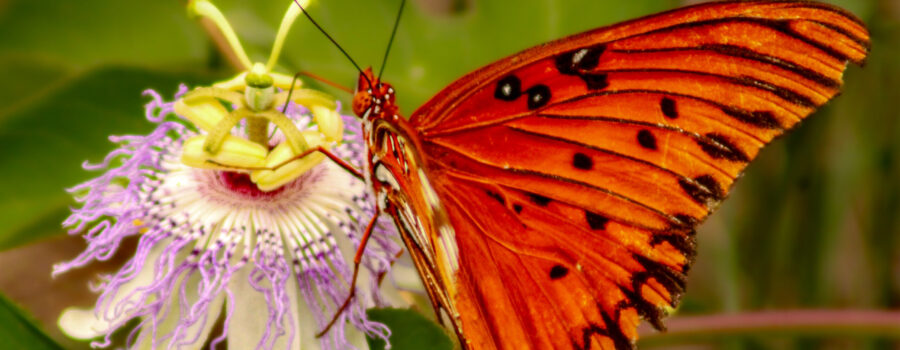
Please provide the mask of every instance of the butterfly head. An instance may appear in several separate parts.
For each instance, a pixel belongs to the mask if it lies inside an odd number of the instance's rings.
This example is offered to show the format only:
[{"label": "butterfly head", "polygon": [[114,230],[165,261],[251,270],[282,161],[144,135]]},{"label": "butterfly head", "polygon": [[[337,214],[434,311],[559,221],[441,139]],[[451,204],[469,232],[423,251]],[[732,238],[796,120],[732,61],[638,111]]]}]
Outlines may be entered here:
[{"label": "butterfly head", "polygon": [[353,102],[353,110],[356,115],[362,118],[369,116],[385,115],[390,116],[396,114],[397,108],[395,101],[395,97],[394,90],[390,84],[381,82],[373,73],[370,67],[360,73],[356,90]]}]

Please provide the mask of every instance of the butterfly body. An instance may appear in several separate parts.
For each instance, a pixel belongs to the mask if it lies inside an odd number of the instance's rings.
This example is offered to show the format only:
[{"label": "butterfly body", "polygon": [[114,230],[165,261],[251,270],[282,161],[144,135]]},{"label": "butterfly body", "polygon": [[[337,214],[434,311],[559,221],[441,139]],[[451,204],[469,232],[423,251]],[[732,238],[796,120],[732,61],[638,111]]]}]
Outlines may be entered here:
[{"label": "butterfly body", "polygon": [[859,20],[837,7],[804,1],[749,1],[712,3],[675,10],[579,34],[535,47],[484,67],[452,83],[406,119],[398,115],[393,88],[367,71],[361,73],[353,107],[362,120],[369,154],[367,177],[378,198],[378,208],[394,218],[436,309],[446,312],[465,349],[632,349],[641,317],[662,330],[661,318],[685,290],[686,274],[694,257],[694,229],[719,205],[743,170],[765,144],[792,127],[838,93],[846,62],[862,63],[868,51],[868,33]]},{"label": "butterfly body", "polygon": [[444,309],[450,312],[451,320],[457,327],[458,315],[455,310],[440,305],[455,305],[452,301],[455,296],[454,285],[446,284],[458,270],[458,256],[455,250],[454,230],[447,219],[446,213],[425,172],[426,167],[416,150],[421,147],[418,136],[410,124],[400,115],[394,101],[394,90],[389,84],[380,82],[368,67],[361,75],[357,86],[359,90],[354,99],[354,110],[363,120],[363,137],[367,143],[366,180],[372,186],[378,210],[392,217],[417,267],[436,310]]}]

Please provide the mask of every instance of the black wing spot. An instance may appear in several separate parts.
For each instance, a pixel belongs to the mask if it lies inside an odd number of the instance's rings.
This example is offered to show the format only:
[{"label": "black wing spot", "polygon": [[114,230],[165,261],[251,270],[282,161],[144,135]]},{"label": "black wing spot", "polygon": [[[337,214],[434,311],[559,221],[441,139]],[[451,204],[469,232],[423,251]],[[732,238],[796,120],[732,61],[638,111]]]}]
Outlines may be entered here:
[{"label": "black wing spot", "polygon": [[783,127],[771,111],[749,111],[731,107],[724,106],[720,108],[724,113],[742,122],[758,127],[769,129],[779,129]]},{"label": "black wing spot", "polygon": [[550,198],[537,194],[533,193],[529,193],[528,195],[531,201],[537,205],[540,206],[547,206],[551,200]]},{"label": "black wing spot", "polygon": [[670,119],[674,119],[678,118],[678,114],[676,106],[676,101],[668,97],[663,97],[660,103],[660,107],[662,112],[664,116]]},{"label": "black wing spot", "polygon": [[781,98],[793,104],[804,107],[816,108],[818,105],[808,97],[802,94],[787,88],[781,87],[762,80],[759,80],[749,76],[739,76],[735,81],[739,84],[753,87],[768,91]]},{"label": "black wing spot", "polygon": [[585,210],[585,214],[586,220],[589,226],[593,230],[605,230],[607,224],[609,220],[607,217]]},{"label": "black wing spot", "polygon": [[724,199],[725,193],[720,184],[710,175],[702,175],[695,178],[694,177],[694,181],[704,186],[715,198],[719,200]]},{"label": "black wing spot", "polygon": [[649,130],[643,129],[638,132],[637,136],[637,140],[640,145],[644,148],[652,150],[657,150],[657,145],[656,138]]},{"label": "black wing spot", "polygon": [[601,315],[605,323],[608,337],[613,341],[615,348],[620,350],[631,349],[635,349],[635,346],[629,338],[623,332],[619,323],[619,319],[614,319],[608,315],[605,311],[601,311]]},{"label": "black wing spot", "polygon": [[487,195],[496,200],[500,203],[504,205],[505,205],[505,201],[503,197],[499,194],[488,190],[486,192]]},{"label": "black wing spot", "polygon": [[672,217],[679,222],[675,224],[674,223],[672,228],[678,230],[691,230],[699,224],[700,220],[692,216],[685,214],[676,214]]},{"label": "black wing spot", "polygon": [[724,192],[716,180],[711,175],[703,175],[693,179],[679,179],[679,183],[682,189],[695,201],[701,204],[709,206],[714,202],[721,201],[724,197]]},{"label": "black wing spot", "polygon": [[589,90],[600,90],[609,86],[608,78],[607,74],[595,74],[587,73],[593,70],[599,65],[599,61],[606,48],[605,44],[599,44],[594,46],[585,48],[578,49],[558,55],[555,60],[555,65],[558,71],[564,75],[578,76],[585,82]]},{"label": "black wing spot", "polygon": [[649,243],[652,248],[664,242],[667,242],[675,248],[689,260],[693,259],[696,251],[696,244],[694,236],[689,233],[671,233],[667,234],[661,233],[654,233]]},{"label": "black wing spot", "polygon": [[606,44],[597,44],[587,49],[587,52],[582,55],[580,59],[576,60],[573,60],[573,65],[577,68],[586,71],[592,70],[599,65],[599,60],[603,53],[605,52],[606,48]]},{"label": "black wing spot", "polygon": [[748,155],[730,141],[726,136],[715,133],[706,133],[703,138],[695,138],[696,142],[700,145],[701,149],[710,156],[716,159],[727,159],[732,161],[749,162],[750,159]]},{"label": "black wing spot", "polygon": [[647,271],[635,273],[632,277],[631,291],[620,285],[620,290],[627,298],[631,302],[627,303],[619,303],[616,310],[618,316],[621,311],[620,307],[623,309],[629,307],[634,307],[638,314],[646,320],[656,329],[661,331],[665,331],[665,326],[662,322],[662,317],[665,315],[662,309],[644,298],[641,293],[642,288],[647,282],[650,276]]},{"label": "black wing spot", "polygon": [[661,263],[643,256],[635,253],[632,256],[638,263],[644,267],[645,271],[665,288],[673,298],[672,303],[674,305],[678,297],[684,292],[686,284],[686,276],[681,272],[675,270]]},{"label": "black wing spot", "polygon": [[549,273],[549,276],[551,280],[556,280],[560,279],[564,277],[569,273],[569,269],[561,265],[556,265],[551,268],[551,269]]},{"label": "black wing spot", "polygon": [[551,91],[549,87],[542,84],[538,84],[526,90],[527,95],[527,105],[529,109],[533,110],[542,107],[548,103],[549,103],[551,96]]},{"label": "black wing spot", "polygon": [[600,90],[605,88],[609,86],[609,83],[607,74],[582,74],[580,76],[587,86],[588,90]]},{"label": "black wing spot", "polygon": [[572,163],[575,168],[583,170],[591,170],[594,164],[592,159],[588,156],[583,153],[578,152],[574,154]]},{"label": "black wing spot", "polygon": [[498,80],[494,96],[498,99],[505,101],[513,101],[517,99],[521,96],[521,83],[520,79],[515,76],[511,75]]},{"label": "black wing spot", "polygon": [[559,72],[566,75],[579,75],[584,71],[588,71],[592,70],[598,66],[600,58],[606,49],[606,45],[602,44],[598,44],[591,47],[582,48],[564,53],[557,56],[555,60],[556,67]]},{"label": "black wing spot", "polygon": [[609,336],[606,329],[600,327],[594,324],[590,324],[582,329],[582,334],[583,346],[578,347],[576,343],[576,349],[589,350],[591,349],[591,337],[595,334],[608,337]]},{"label": "black wing spot", "polygon": [[522,205],[518,204],[514,204],[513,207],[514,211],[518,214],[522,212],[523,208]]}]

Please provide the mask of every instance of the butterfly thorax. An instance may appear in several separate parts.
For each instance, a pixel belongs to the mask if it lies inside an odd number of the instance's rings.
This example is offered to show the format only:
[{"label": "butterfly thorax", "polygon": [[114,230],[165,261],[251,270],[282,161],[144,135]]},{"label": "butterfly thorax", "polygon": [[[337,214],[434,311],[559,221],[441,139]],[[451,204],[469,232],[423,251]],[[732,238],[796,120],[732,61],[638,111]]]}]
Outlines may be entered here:
[{"label": "butterfly thorax", "polygon": [[[379,78],[375,77],[370,67],[360,73],[352,107],[355,114],[362,119],[364,139],[367,145],[368,155],[367,163],[368,167],[367,175],[372,174],[380,167],[385,168],[379,171],[389,171],[394,178],[401,179],[409,176],[410,168],[409,153],[414,152],[403,144],[412,137],[408,124],[405,119],[398,115],[398,109],[395,103],[394,90],[390,84],[381,82]],[[383,185],[397,187],[390,184],[377,181],[370,181],[376,190],[376,195]],[[400,187],[392,190],[402,190]]]}]

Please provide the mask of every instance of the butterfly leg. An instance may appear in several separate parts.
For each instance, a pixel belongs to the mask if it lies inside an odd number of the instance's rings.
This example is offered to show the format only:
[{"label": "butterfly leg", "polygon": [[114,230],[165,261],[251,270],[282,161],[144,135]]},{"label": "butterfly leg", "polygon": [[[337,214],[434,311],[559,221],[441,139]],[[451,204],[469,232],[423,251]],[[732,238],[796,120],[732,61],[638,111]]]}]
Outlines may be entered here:
[{"label": "butterfly leg", "polygon": [[364,176],[359,170],[327,149],[321,146],[317,146],[307,150],[284,162],[272,168],[276,169],[290,162],[304,157],[315,152],[319,152],[323,154],[345,170],[359,179],[365,181]]},{"label": "butterfly leg", "polygon": [[315,152],[319,152],[326,156],[345,170],[357,178],[364,181],[364,175],[352,165],[348,163],[327,149],[321,146],[316,146],[305,151],[295,156],[272,167],[239,167],[226,164],[210,159],[206,159],[205,162],[209,165],[229,169],[227,168],[235,169],[256,171],[259,170],[275,170],[291,162],[305,157]]},{"label": "butterfly leg", "polygon": [[368,224],[354,258],[354,265],[351,283],[350,284],[350,293],[341,306],[336,312],[331,320],[322,331],[316,334],[317,339],[327,333],[336,322],[338,318],[349,306],[356,293],[356,288],[355,288],[362,256],[370,236],[381,213],[380,209],[376,207],[375,213]]}]

